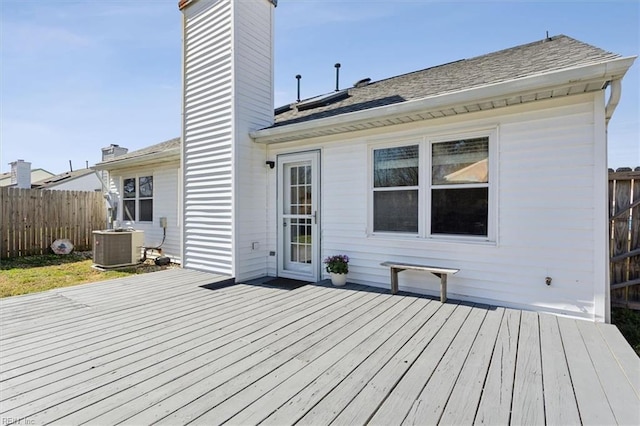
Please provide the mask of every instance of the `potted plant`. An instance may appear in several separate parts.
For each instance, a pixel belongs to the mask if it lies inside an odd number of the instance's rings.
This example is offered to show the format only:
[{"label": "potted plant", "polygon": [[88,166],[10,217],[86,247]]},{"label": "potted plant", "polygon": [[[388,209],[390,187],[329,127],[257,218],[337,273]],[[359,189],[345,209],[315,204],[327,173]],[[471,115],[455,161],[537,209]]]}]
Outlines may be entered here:
[{"label": "potted plant", "polygon": [[346,276],[348,272],[348,267],[349,257],[346,255],[336,255],[327,257],[324,261],[326,271],[330,274],[331,278],[332,284],[336,286],[341,286],[346,284]]}]

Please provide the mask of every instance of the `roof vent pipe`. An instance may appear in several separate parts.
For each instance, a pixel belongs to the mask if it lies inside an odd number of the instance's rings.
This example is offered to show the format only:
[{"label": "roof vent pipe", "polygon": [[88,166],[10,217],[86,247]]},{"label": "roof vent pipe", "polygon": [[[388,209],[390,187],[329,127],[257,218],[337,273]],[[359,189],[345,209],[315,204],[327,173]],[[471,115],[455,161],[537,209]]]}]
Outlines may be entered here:
[{"label": "roof vent pipe", "polygon": [[299,74],[294,77],[297,79],[297,102],[300,102],[301,98],[300,97],[300,81],[302,77],[300,74]]},{"label": "roof vent pipe", "polygon": [[357,88],[366,86],[370,83],[371,79],[372,78],[364,78],[354,83],[354,87]]},{"label": "roof vent pipe", "polygon": [[339,90],[339,70],[341,66],[341,64],[340,63],[336,63],[334,66],[336,69],[336,86],[335,91],[338,92]]}]

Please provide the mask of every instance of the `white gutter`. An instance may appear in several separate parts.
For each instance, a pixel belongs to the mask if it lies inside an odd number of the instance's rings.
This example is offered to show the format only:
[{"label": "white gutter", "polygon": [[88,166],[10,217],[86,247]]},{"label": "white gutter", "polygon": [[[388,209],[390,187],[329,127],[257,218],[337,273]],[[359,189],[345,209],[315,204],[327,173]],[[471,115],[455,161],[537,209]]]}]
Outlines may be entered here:
[{"label": "white gutter", "polygon": [[259,130],[250,133],[251,138],[257,143],[270,143],[280,138],[287,137],[294,139],[296,134],[361,123],[373,120],[380,120],[428,111],[442,109],[471,102],[480,103],[489,100],[516,94],[520,95],[525,93],[544,89],[549,90],[563,85],[598,80],[620,80],[634,61],[636,56],[613,59],[609,61],[585,65],[513,80],[447,93],[425,98],[324,118]]},{"label": "white gutter", "polygon": [[117,170],[145,164],[171,161],[180,159],[181,148],[176,147],[168,150],[152,153],[145,154],[138,156],[121,159],[117,159],[106,162],[98,163],[92,168],[96,170]]},{"label": "white gutter", "polygon": [[609,100],[605,108],[605,115],[606,123],[607,125],[612,116],[620,100],[621,96],[621,78],[618,78],[611,81],[610,86],[610,95]]}]

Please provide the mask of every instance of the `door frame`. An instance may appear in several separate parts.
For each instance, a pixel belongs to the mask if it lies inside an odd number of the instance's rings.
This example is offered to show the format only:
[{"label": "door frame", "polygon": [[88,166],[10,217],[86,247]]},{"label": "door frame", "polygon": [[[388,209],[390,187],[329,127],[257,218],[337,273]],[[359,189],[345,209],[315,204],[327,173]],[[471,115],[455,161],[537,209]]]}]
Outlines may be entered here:
[{"label": "door frame", "polygon": [[[277,276],[305,281],[318,282],[321,278],[321,215],[321,151],[318,149],[277,155],[276,202],[276,236],[278,257],[277,262]],[[312,243],[311,266],[309,274],[291,270],[285,268],[286,254],[289,249],[285,236],[285,230],[283,214],[285,197],[284,192],[285,176],[284,178],[285,165],[293,163],[305,162],[310,160],[312,168],[312,210],[316,214],[312,214]]]}]

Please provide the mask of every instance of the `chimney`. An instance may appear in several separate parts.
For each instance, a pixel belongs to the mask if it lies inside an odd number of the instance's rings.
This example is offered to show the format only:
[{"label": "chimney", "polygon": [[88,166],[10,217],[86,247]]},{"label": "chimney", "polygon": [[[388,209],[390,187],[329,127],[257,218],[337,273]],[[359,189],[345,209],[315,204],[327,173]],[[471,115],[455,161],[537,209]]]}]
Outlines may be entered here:
[{"label": "chimney", "polygon": [[[115,159],[115,158],[128,153],[128,149],[120,146],[116,144],[111,144],[107,147],[102,148],[102,162],[109,161]],[[108,171],[104,170],[101,173],[102,180],[106,188],[110,188],[109,175]]]},{"label": "chimney", "polygon": [[29,189],[31,188],[31,162],[26,162],[22,159],[18,159],[17,161],[10,163],[11,167],[11,184],[18,188]]},{"label": "chimney", "polygon": [[128,149],[120,146],[116,144],[112,144],[107,147],[102,148],[102,161],[108,161],[113,159],[128,152]]},{"label": "chimney", "polygon": [[241,225],[263,223],[269,200],[264,189],[265,165],[269,159],[264,145],[254,143],[250,136],[251,132],[271,126],[274,120],[273,101],[273,68],[274,10],[278,0],[181,0],[179,6],[183,16],[183,71],[182,174],[184,191],[182,197],[183,267],[230,275],[239,280],[246,279],[257,270],[246,267],[255,263],[261,264],[259,275],[267,275],[267,229]]}]

